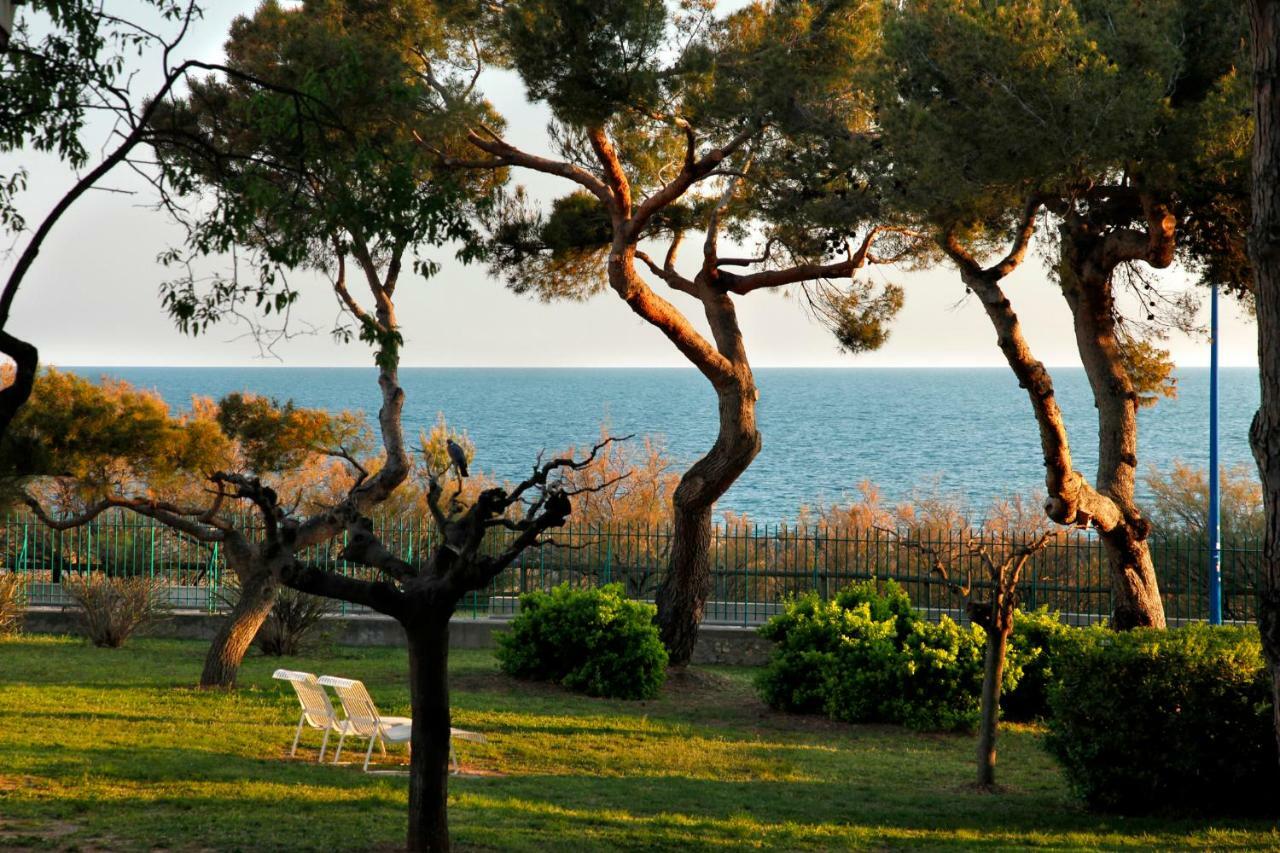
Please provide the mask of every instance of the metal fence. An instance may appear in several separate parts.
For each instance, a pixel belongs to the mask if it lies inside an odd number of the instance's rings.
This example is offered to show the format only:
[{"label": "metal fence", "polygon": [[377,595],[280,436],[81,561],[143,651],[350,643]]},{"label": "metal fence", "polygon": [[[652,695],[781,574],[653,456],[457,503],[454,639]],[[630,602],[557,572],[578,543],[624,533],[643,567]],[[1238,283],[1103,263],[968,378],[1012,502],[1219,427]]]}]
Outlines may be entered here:
[{"label": "metal fence", "polygon": [[[904,586],[917,606],[932,614],[947,612],[961,619],[963,604],[930,568],[928,557],[903,544],[903,537],[940,551],[957,552],[974,534],[968,530],[914,529],[892,534],[881,530],[790,526],[784,525],[716,526],[711,542],[712,592],[704,617],[710,622],[753,625],[777,613],[785,596],[814,590],[827,597],[855,580],[894,579]],[[22,575],[31,606],[58,606],[67,602],[60,581],[69,574],[140,575],[159,579],[168,587],[171,604],[178,609],[220,611],[234,591],[217,544],[198,543],[146,517],[123,512],[103,514],[93,523],[68,531],[51,530],[29,515],[5,517],[0,544],[0,568]],[[554,542],[530,548],[485,590],[467,595],[460,609],[468,615],[507,615],[517,610],[519,594],[564,583],[582,587],[617,582],[634,598],[652,601],[665,571],[673,533],[667,526],[577,526],[555,531]],[[1019,591],[1022,607],[1049,606],[1077,625],[1102,620],[1111,610],[1111,591],[1102,545],[1092,532],[1078,530],[1058,539],[1028,562]],[[1150,542],[1168,618],[1173,622],[1207,619],[1207,544],[1203,536],[1155,533]],[[1229,620],[1252,620],[1261,552],[1260,541],[1224,542],[1222,558],[1224,616]],[[413,564],[421,562],[434,544],[434,527],[423,518],[386,518],[375,521],[376,532],[389,547]],[[307,563],[353,576],[371,576],[371,570],[338,559],[344,541],[340,538],[299,555]],[[995,557],[1024,541],[1022,536],[979,535],[979,539]],[[958,556],[953,565],[981,588],[985,576],[976,556]],[[496,528],[485,548],[499,551],[513,534]],[[343,613],[359,613],[362,608],[345,606]]]}]

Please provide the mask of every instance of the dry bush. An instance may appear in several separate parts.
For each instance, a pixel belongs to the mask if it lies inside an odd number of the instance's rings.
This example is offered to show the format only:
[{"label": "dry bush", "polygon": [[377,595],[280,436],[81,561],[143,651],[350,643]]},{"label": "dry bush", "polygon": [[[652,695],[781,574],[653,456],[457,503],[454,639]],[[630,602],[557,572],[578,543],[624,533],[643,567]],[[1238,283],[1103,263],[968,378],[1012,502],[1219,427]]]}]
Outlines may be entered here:
[{"label": "dry bush", "polygon": [[299,592],[288,588],[282,588],[267,619],[261,627],[255,641],[265,656],[293,656],[325,638],[317,631],[323,619],[334,611],[334,605],[330,599]]},{"label": "dry bush", "polygon": [[0,637],[15,635],[20,632],[26,608],[26,597],[22,579],[17,573],[10,572],[0,575]]},{"label": "dry bush", "polygon": [[[1167,475],[1152,466],[1144,480],[1151,491],[1150,514],[1159,532],[1166,534],[1186,533],[1196,535],[1204,535],[1208,511],[1208,478],[1206,470],[1176,460]],[[1242,464],[1220,470],[1221,529],[1224,540],[1261,538],[1264,527],[1264,516],[1261,487],[1254,466]]]},{"label": "dry bush", "polygon": [[98,647],[119,648],[131,636],[152,626],[167,616],[169,609],[167,590],[163,582],[143,577],[122,578],[95,575],[87,577],[64,577],[63,588],[73,601],[85,634]]},{"label": "dry bush", "polygon": [[[671,521],[671,497],[679,481],[679,474],[671,470],[673,464],[661,442],[648,436],[640,441],[614,442],[603,448],[591,464],[579,470],[565,472],[564,485],[571,491],[604,487],[597,491],[585,491],[575,496],[572,519],[573,524],[624,526],[661,525]],[[571,447],[559,455],[568,456],[582,453],[580,448]],[[609,435],[608,427],[601,425],[601,441]]]}]

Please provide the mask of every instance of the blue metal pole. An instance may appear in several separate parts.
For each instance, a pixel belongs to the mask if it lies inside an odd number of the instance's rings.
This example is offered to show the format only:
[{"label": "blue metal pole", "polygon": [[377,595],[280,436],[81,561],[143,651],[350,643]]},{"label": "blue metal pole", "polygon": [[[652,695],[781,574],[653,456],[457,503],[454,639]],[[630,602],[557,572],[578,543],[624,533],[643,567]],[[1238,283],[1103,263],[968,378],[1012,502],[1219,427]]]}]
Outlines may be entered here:
[{"label": "blue metal pole", "polygon": [[1209,499],[1208,518],[1209,573],[1209,623],[1215,625],[1222,625],[1222,610],[1219,469],[1218,400],[1219,313],[1218,289],[1216,282],[1212,288],[1211,303],[1211,338],[1209,448],[1208,495]]}]

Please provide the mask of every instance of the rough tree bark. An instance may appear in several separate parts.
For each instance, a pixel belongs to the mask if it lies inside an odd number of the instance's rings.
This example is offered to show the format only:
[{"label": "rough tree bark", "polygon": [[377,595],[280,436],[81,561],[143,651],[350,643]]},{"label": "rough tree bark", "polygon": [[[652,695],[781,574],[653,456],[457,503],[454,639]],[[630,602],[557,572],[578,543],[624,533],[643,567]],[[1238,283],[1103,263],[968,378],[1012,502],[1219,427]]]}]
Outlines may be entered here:
[{"label": "rough tree bark", "polygon": [[1094,298],[1072,294],[1082,309],[1072,305],[1080,348],[1094,387],[1100,415],[1098,485],[1094,486],[1074,468],[1062,412],[1056,400],[1052,378],[1045,366],[1035,357],[1000,283],[1023,261],[1035,229],[1039,200],[1031,197],[1027,203],[1019,233],[1008,255],[994,266],[983,268],[953,235],[944,235],[943,248],[958,266],[965,285],[977,295],[997,334],[997,343],[1029,399],[1038,424],[1046,475],[1046,516],[1060,525],[1092,526],[1098,530],[1107,551],[1113,582],[1113,628],[1123,630],[1142,625],[1164,627],[1164,615],[1146,542],[1150,527],[1133,502],[1133,477],[1136,467],[1136,396],[1122,365],[1115,360],[1114,320],[1110,313],[1109,272],[1105,290],[1106,321],[1098,314]]},{"label": "rough tree bark", "polygon": [[448,850],[450,846],[447,809],[451,719],[448,682],[449,622],[455,603],[442,602],[415,609],[415,616],[402,622],[407,637],[413,726],[411,737],[408,842],[409,850]]},{"label": "rough tree bark", "polygon": [[1280,79],[1280,0],[1249,0],[1253,59],[1255,131],[1252,164],[1252,222],[1249,237],[1249,253],[1255,280],[1255,298],[1258,318],[1261,405],[1252,422],[1250,440],[1262,483],[1266,524],[1264,533],[1262,574],[1258,604],[1258,622],[1265,654],[1272,679],[1276,737],[1280,747]]},{"label": "rough tree bark", "polygon": [[201,688],[233,689],[243,659],[261,627],[270,614],[277,598],[278,582],[270,568],[256,559],[255,549],[246,543],[235,549],[229,544],[224,550],[228,569],[234,572],[240,584],[239,598],[218,629],[207,652],[199,684]]},{"label": "rough tree bark", "polygon": [[1113,607],[1112,626],[1120,631],[1138,627],[1165,627],[1165,615],[1149,547],[1150,524],[1135,503],[1138,439],[1138,396],[1124,363],[1117,335],[1112,275],[1119,262],[1140,259],[1156,268],[1169,267],[1175,256],[1175,220],[1168,208],[1143,199],[1149,222],[1146,236],[1125,231],[1096,237],[1085,224],[1066,224],[1062,227],[1060,277],[1063,293],[1072,312],[1077,344],[1098,411],[1099,460],[1095,488],[1113,502],[1121,515],[1116,525],[1100,530],[1112,578]]},{"label": "rough tree bark", "polygon": [[1005,617],[997,607],[991,626],[983,626],[986,631],[986,641],[979,735],[977,750],[977,785],[988,788],[994,786],[997,757],[996,743],[998,730],[1000,698],[1009,637],[1013,628],[1011,612]]}]

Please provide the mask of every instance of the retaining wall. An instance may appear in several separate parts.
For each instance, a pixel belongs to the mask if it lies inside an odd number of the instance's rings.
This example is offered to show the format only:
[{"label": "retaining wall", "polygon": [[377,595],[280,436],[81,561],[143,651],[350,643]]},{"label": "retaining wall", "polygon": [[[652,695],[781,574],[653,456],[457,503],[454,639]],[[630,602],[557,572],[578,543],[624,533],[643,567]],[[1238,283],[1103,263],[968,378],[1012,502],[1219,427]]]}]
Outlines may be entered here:
[{"label": "retaining wall", "polygon": [[[770,645],[751,628],[719,625],[703,625],[692,661],[697,664],[737,665],[759,665],[767,661]],[[403,630],[393,619],[380,616],[345,616],[325,619],[321,630],[329,632],[337,644],[359,646],[404,646]],[[495,633],[505,630],[510,620],[490,617],[473,618],[455,617],[450,626],[451,647],[465,649],[493,648],[496,644]],[[221,620],[222,615],[197,612],[178,612],[151,630],[149,636],[165,638],[211,640]],[[73,613],[53,608],[32,608],[27,613],[23,629],[29,633],[46,634],[78,634],[79,630]]]}]

